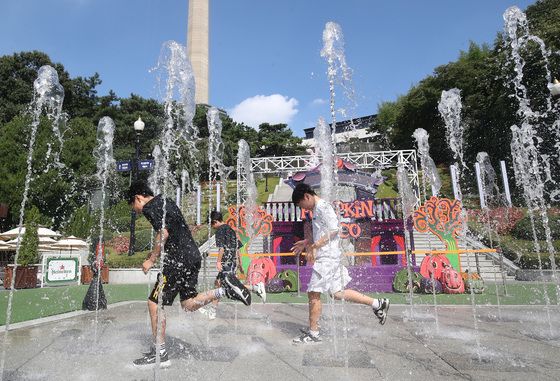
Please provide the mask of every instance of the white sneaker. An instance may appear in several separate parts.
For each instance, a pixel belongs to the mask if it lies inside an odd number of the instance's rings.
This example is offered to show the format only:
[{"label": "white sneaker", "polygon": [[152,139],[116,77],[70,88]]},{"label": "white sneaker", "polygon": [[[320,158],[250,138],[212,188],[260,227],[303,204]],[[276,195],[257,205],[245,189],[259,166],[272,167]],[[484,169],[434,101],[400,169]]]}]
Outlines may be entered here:
[{"label": "white sneaker", "polygon": [[263,282],[259,282],[254,286],[255,290],[255,293],[261,298],[263,303],[266,303],[266,292],[265,285]]},{"label": "white sneaker", "polygon": [[208,305],[198,309],[199,312],[207,316],[210,320],[214,320],[216,317],[216,308],[212,305]]},{"label": "white sneaker", "polygon": [[207,313],[209,320],[214,320],[216,317],[216,308],[214,306],[210,306],[209,308],[208,306],[208,311]]}]

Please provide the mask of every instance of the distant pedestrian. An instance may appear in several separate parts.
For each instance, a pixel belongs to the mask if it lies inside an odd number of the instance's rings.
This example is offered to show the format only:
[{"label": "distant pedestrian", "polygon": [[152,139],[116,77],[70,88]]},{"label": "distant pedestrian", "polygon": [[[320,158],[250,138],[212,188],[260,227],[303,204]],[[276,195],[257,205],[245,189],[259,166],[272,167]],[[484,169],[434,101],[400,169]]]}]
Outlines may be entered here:
[{"label": "distant pedestrian", "polygon": [[[215,287],[220,287],[227,275],[231,274],[235,276],[238,269],[243,275],[243,269],[239,249],[241,246],[236,233],[230,226],[223,221],[223,216],[221,212],[215,210],[210,213],[210,222],[211,226],[215,231],[216,246],[219,250],[216,265],[218,272],[215,283]],[[253,287],[249,282],[244,285],[250,290],[254,291],[264,301],[266,297],[265,287],[264,283],[259,283]],[[216,308],[219,301],[215,300],[209,305],[200,311],[206,314],[211,319],[215,319],[216,315]]]}]

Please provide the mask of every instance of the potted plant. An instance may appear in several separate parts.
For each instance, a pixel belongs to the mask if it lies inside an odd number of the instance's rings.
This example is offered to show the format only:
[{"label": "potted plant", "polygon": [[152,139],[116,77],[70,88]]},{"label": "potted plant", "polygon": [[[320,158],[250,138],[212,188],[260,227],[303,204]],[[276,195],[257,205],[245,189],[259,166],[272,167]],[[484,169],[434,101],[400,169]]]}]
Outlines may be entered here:
[{"label": "potted plant", "polygon": [[39,247],[38,226],[36,222],[32,222],[27,225],[20,246],[19,254],[17,256],[17,266],[11,265],[6,266],[5,273],[4,286],[6,289],[11,288],[13,274],[14,268],[16,273],[15,279],[14,288],[18,289],[27,288],[35,288],[37,284],[37,279],[39,256],[38,245]]}]

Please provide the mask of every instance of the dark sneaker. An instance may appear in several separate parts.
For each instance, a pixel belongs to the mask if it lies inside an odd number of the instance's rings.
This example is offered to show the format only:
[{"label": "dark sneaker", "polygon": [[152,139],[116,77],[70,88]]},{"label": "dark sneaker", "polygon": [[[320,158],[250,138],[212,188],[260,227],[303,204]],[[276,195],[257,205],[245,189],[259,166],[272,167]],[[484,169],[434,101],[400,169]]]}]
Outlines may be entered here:
[{"label": "dark sneaker", "polygon": [[301,344],[305,344],[309,345],[318,344],[322,342],[320,335],[313,335],[308,332],[304,332],[303,328],[302,330],[302,334],[299,336],[293,339],[292,343],[297,345]]},{"label": "dark sneaker", "polygon": [[248,306],[251,304],[251,297],[250,293],[244,285],[232,274],[228,273],[224,278],[222,285],[228,298],[241,301]]},{"label": "dark sneaker", "polygon": [[390,306],[390,302],[389,299],[385,298],[380,298],[382,299],[379,299],[380,304],[380,308],[378,309],[374,309],[374,313],[377,318],[378,318],[381,325],[385,324],[387,318],[388,312]]},{"label": "dark sneaker", "polygon": [[[148,369],[154,367],[156,363],[156,354],[154,348],[150,353],[146,354],[142,357],[133,361],[134,366],[140,368],[144,368]],[[171,363],[168,357],[167,351],[162,352],[164,353],[160,353],[160,365],[159,363],[160,368],[164,368],[169,367]]]}]

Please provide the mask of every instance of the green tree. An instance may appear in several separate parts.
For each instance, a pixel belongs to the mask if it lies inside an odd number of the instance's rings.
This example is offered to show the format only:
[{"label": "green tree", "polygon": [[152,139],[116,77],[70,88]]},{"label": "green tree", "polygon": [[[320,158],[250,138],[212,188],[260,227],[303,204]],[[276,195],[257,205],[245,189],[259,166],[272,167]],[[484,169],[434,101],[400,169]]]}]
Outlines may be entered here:
[{"label": "green tree", "polygon": [[38,231],[38,227],[37,222],[33,221],[26,225],[25,233],[24,233],[21,244],[18,256],[18,265],[23,266],[23,267],[35,264],[39,261],[39,253],[38,248],[39,242]]},{"label": "green tree", "polygon": [[302,139],[293,135],[293,131],[288,128],[287,124],[275,124],[263,123],[259,125],[256,156],[260,157],[275,156],[287,156],[300,154],[305,152],[305,150],[301,145]]}]

